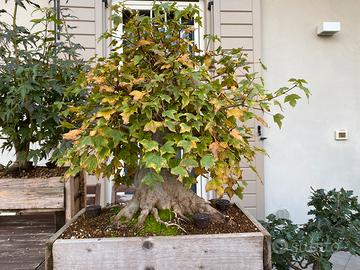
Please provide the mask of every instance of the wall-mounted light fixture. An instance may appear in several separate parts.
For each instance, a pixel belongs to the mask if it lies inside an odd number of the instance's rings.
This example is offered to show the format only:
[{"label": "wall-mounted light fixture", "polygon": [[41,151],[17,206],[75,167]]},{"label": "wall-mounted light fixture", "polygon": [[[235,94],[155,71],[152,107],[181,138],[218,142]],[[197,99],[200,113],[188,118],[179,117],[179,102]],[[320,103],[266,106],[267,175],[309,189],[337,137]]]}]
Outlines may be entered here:
[{"label": "wall-mounted light fixture", "polygon": [[335,34],[341,30],[341,23],[339,22],[323,22],[319,24],[317,28],[317,35],[320,36],[331,36]]}]

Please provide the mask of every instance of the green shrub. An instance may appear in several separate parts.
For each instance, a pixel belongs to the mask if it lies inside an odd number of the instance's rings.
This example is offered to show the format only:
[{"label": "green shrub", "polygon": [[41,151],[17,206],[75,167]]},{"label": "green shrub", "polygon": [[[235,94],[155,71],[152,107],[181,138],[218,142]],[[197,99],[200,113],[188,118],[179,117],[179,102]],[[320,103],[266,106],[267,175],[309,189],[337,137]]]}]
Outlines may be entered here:
[{"label": "green shrub", "polygon": [[332,265],[329,260],[334,253],[338,251],[345,251],[355,255],[360,255],[360,206],[357,197],[353,195],[353,191],[347,191],[343,189],[327,191],[320,189],[315,191],[313,190],[311,199],[308,204],[312,209],[307,213],[313,217],[307,223],[300,225],[293,224],[290,220],[277,218],[275,215],[269,215],[264,225],[271,234],[273,243],[272,248],[272,253],[273,265],[279,270],[283,270],[291,268],[296,269],[305,269],[311,265],[315,269],[327,270],[332,269]]},{"label": "green shrub", "polygon": [[[7,16],[13,21],[9,25],[4,20],[0,20],[0,134],[5,141],[1,150],[10,150],[14,148],[16,153],[15,166],[25,168],[29,159],[35,162],[46,157],[58,146],[66,127],[62,127],[60,114],[64,109],[65,102],[75,99],[73,95],[66,95],[66,88],[73,84],[84,66],[84,62],[78,58],[78,51],[82,47],[72,42],[71,36],[67,32],[67,27],[63,20],[59,19],[53,9],[42,9],[38,8],[34,14],[41,13],[42,18],[31,20],[32,26],[31,30],[17,24],[18,12],[20,8],[27,8],[26,3],[38,6],[30,1],[23,1],[15,0],[14,5],[14,13],[10,14],[4,10],[0,11],[1,18]],[[32,147],[33,143],[37,147]]]}]

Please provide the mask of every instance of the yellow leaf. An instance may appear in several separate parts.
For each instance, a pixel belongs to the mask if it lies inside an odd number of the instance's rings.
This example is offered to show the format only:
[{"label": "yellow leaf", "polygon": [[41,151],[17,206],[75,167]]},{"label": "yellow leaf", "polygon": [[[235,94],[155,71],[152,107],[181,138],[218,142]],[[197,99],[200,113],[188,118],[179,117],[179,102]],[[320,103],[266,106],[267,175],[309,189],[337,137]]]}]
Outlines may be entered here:
[{"label": "yellow leaf", "polygon": [[116,103],[117,99],[115,98],[114,98],[107,97],[103,98],[101,102],[103,103],[107,103],[111,105],[114,105]]},{"label": "yellow leaf", "polygon": [[216,98],[214,98],[212,99],[208,102],[214,106],[214,111],[217,112],[221,109],[222,105],[218,99]]},{"label": "yellow leaf", "polygon": [[207,69],[209,69],[211,67],[212,63],[212,57],[208,54],[206,54],[204,58],[204,63]]},{"label": "yellow leaf", "polygon": [[92,78],[97,84],[104,84],[106,80],[105,77],[95,76]]},{"label": "yellow leaf", "polygon": [[78,136],[84,131],[81,129],[74,129],[76,130],[72,130],[67,133],[63,134],[63,139],[66,140],[72,141],[78,138]]},{"label": "yellow leaf", "polygon": [[222,184],[221,180],[217,179],[212,179],[206,184],[206,188],[205,188],[207,192],[213,190],[215,190],[218,196],[222,196],[224,192],[224,188]]},{"label": "yellow leaf", "polygon": [[90,133],[90,136],[95,136],[97,132],[96,130],[92,130]]},{"label": "yellow leaf", "polygon": [[143,40],[139,40],[137,44],[138,47],[146,45],[150,45],[154,43],[153,41],[147,40],[141,39]]},{"label": "yellow leaf", "polygon": [[111,110],[103,111],[99,111],[96,115],[96,117],[102,117],[106,119],[107,120],[108,120],[112,117],[110,116],[116,112],[114,109],[109,109]]},{"label": "yellow leaf", "polygon": [[100,90],[101,92],[112,93],[115,91],[113,87],[106,85],[100,85]]},{"label": "yellow leaf", "polygon": [[243,139],[241,135],[237,129],[235,127],[230,133],[231,136],[238,140],[241,140],[242,142]]},{"label": "yellow leaf", "polygon": [[146,79],[143,77],[139,77],[141,78],[134,79],[132,83],[134,84],[138,84],[144,81]]},{"label": "yellow leaf", "polygon": [[237,119],[241,119],[239,118],[242,117],[244,113],[244,111],[238,108],[231,108],[233,109],[229,109],[226,111],[227,117],[229,117],[233,116]]},{"label": "yellow leaf", "polygon": [[171,64],[165,64],[162,66],[161,67],[162,71],[164,69],[169,69],[171,66]]},{"label": "yellow leaf", "polygon": [[147,93],[145,92],[140,91],[136,90],[132,91],[129,95],[133,96],[133,99],[136,101],[138,101],[142,99]]},{"label": "yellow leaf", "polygon": [[124,124],[128,124],[129,123],[129,119],[131,115],[133,115],[136,111],[136,109],[125,109],[124,112],[123,112],[120,114],[122,117]]},{"label": "yellow leaf", "polygon": [[215,157],[216,158],[218,158],[218,154],[221,148],[219,143],[218,142],[214,142],[210,144],[209,147],[210,150]]},{"label": "yellow leaf", "polygon": [[188,67],[192,67],[194,66],[192,62],[189,58],[188,54],[183,54],[183,55],[177,58],[177,61],[184,65]]},{"label": "yellow leaf", "polygon": [[158,128],[164,125],[162,124],[164,123],[152,120],[151,121],[147,123],[144,127],[144,131],[152,131],[150,132],[155,133]]},{"label": "yellow leaf", "polygon": [[265,127],[268,127],[268,123],[261,117],[259,115],[255,115],[255,119]]}]

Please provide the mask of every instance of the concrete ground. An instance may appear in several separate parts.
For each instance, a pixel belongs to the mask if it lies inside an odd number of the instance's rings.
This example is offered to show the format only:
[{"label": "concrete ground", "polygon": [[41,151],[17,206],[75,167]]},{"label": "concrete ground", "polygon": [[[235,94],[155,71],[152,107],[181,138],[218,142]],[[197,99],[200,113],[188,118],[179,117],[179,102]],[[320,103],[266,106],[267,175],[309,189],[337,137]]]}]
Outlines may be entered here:
[{"label": "concrete ground", "polygon": [[334,266],[333,265],[333,270],[360,270],[360,258],[359,256],[355,256],[348,253],[343,252],[339,252],[335,254],[334,254],[331,260]]}]

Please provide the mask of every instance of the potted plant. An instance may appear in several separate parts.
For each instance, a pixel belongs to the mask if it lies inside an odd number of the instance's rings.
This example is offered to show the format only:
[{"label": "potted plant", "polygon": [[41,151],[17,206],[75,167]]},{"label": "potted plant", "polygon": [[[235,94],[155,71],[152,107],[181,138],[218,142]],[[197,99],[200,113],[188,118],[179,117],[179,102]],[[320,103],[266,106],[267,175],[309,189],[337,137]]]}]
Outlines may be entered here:
[{"label": "potted plant", "polygon": [[[35,166],[40,160],[49,159],[59,154],[60,149],[56,150],[62,138],[62,134],[70,128],[61,124],[66,119],[60,116],[66,103],[73,100],[76,96],[65,90],[73,84],[84,67],[84,62],[78,58],[77,50],[81,47],[72,42],[71,36],[67,33],[65,24],[52,9],[42,9],[36,4],[31,1],[14,1],[13,15],[2,9],[0,16],[8,16],[13,23],[7,24],[5,20],[0,20],[0,131],[3,151],[15,150],[15,160],[0,170],[0,188],[2,192],[0,196],[0,210],[39,208],[64,208],[64,183],[59,181],[64,172],[64,168],[58,168],[51,162],[47,163],[49,168]],[[41,14],[42,18],[32,20],[32,30],[17,24],[18,10],[22,8],[26,9],[27,5],[34,5]],[[40,177],[48,180],[39,181]]]},{"label": "potted plant", "polygon": [[[73,141],[73,145],[61,159],[61,164],[71,163],[67,177],[85,169],[88,173],[109,178],[118,183],[134,185],[136,189],[134,196],[113,218],[113,222],[119,229],[126,225],[129,230],[141,231],[149,218],[167,227],[182,227],[182,222],[164,221],[159,212],[168,210],[174,213],[175,220],[190,220],[195,213],[207,213],[211,222],[222,224],[229,222],[225,215],[190,190],[199,175],[208,178],[207,191],[215,190],[218,196],[241,197],[244,187],[240,165],[241,160],[251,163],[256,153],[264,150],[253,147],[248,140],[253,136],[252,130],[242,123],[254,118],[265,124],[261,114],[270,112],[271,105],[281,106],[284,101],[294,107],[300,96],[291,91],[295,88],[301,88],[308,97],[309,93],[304,86],[305,80],[290,79],[291,86],[282,88],[274,92],[267,91],[258,75],[250,72],[245,53],[240,48],[226,51],[219,47],[214,50],[202,50],[189,38],[195,29],[185,22],[193,19],[201,25],[198,8],[192,5],[179,11],[173,3],[154,4],[151,17],[141,16],[135,12],[128,13],[121,38],[117,36],[124,9],[120,4],[114,7],[113,23],[114,27],[111,32],[104,34],[105,38],[113,38],[111,42],[113,49],[107,59],[100,59],[78,84],[79,91],[87,91],[87,99],[83,105],[72,109],[78,127],[65,134],[64,138]],[[80,267],[104,267],[103,260],[111,267],[153,269],[191,267],[220,267],[220,263],[230,269],[236,265],[242,269],[257,269],[269,267],[269,261],[262,255],[270,250],[264,239],[268,235],[253,217],[247,216],[255,224],[256,229],[241,240],[242,234],[201,236],[181,236],[145,239],[140,238],[90,239],[58,239],[70,225],[56,235],[49,243],[49,252],[53,252],[54,267],[64,269],[73,265]],[[192,259],[199,255],[199,265],[191,261],[175,259],[180,257],[187,258],[191,254]],[[275,122],[281,126],[282,114],[276,112],[273,116]],[[214,260],[208,259],[222,251],[222,259],[214,264]],[[208,47],[219,39],[207,34]],[[129,254],[138,254],[135,259],[128,260]],[[72,222],[78,227],[80,216]],[[239,78],[237,72],[243,72],[244,77]],[[195,246],[200,247],[195,251],[190,248]]]},{"label": "potted plant", "polygon": [[293,224],[291,220],[278,218],[274,215],[269,215],[264,225],[271,234],[272,238],[272,252],[273,266],[279,270],[296,269],[294,270],[306,269],[323,270],[332,269],[331,257],[335,252],[343,251],[360,256],[360,206],[357,197],[353,195],[353,192],[344,189],[327,191],[320,189],[312,191],[312,195],[308,204],[312,209],[307,213],[313,217],[301,225]]}]

